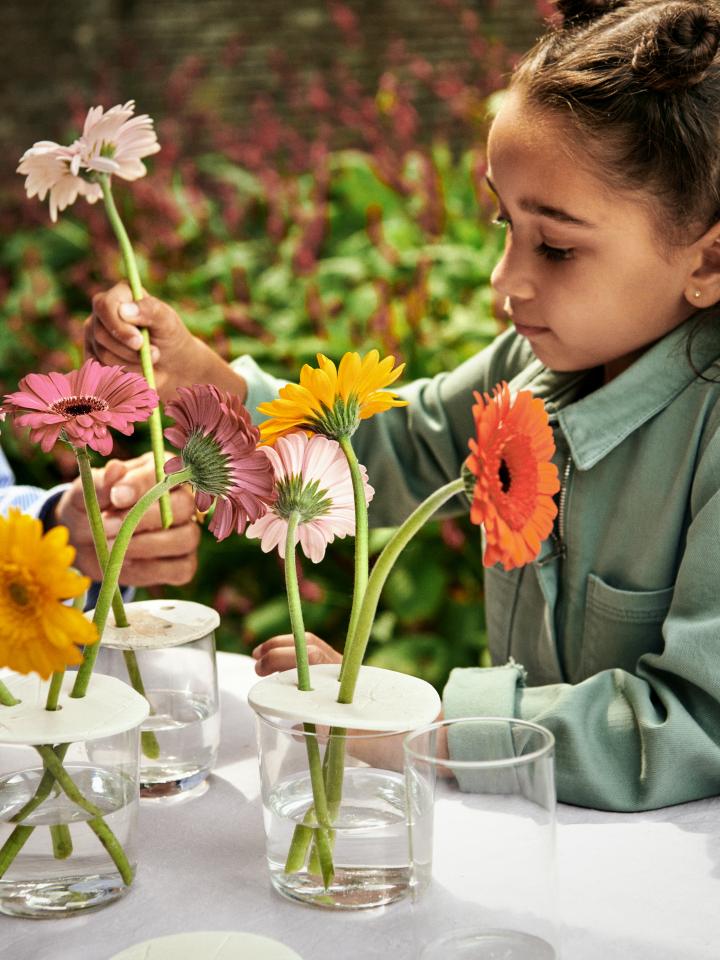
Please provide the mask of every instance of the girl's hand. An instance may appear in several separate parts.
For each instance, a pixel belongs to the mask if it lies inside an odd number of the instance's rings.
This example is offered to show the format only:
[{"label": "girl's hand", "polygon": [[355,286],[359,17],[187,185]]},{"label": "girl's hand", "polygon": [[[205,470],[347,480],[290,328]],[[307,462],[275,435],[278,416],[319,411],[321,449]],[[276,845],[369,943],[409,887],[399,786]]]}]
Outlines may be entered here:
[{"label": "girl's hand", "polygon": [[[256,659],[255,671],[259,676],[264,676],[294,668],[296,664],[294,641],[292,634],[287,634],[274,637],[257,646],[252,652],[252,656]],[[306,637],[308,658],[309,664],[326,663],[341,663],[342,655],[327,643],[311,633],[307,633]]]},{"label": "girl's hand", "polygon": [[156,388],[163,402],[173,398],[177,387],[212,382],[221,389],[237,393],[243,401],[247,392],[244,380],[233,371],[225,361],[206,344],[190,332],[174,309],[157,298],[147,295],[137,302],[133,300],[129,286],[125,283],[119,283],[106,292],[95,295],[93,299],[93,314],[85,321],[84,340],[86,354],[107,365],[120,365],[130,371],[142,373],[138,351],[142,342],[141,328],[147,328],[150,334],[151,354],[156,380]]},{"label": "girl's hand", "polygon": [[[157,503],[150,508],[136,529],[125,557],[119,583],[124,586],[183,585],[193,578],[197,567],[197,549],[200,538],[199,526],[195,521],[195,498],[187,485],[172,489],[171,498],[173,524],[168,530],[163,529]],[[110,460],[105,467],[92,471],[107,538],[111,547],[121,523],[128,510],[155,482],[152,454],[148,453],[128,461]],[[100,580],[100,571],[84,506],[81,483],[79,477],[62,496],[55,507],[52,522],[68,526],[71,544],[76,548],[75,565],[86,575],[96,580]]]}]

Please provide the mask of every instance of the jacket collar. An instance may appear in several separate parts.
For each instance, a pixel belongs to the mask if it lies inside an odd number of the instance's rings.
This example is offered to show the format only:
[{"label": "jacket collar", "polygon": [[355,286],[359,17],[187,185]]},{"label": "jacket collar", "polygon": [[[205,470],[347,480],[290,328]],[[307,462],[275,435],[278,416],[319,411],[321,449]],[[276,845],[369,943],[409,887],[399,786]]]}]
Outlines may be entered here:
[{"label": "jacket collar", "polygon": [[[552,371],[535,360],[512,383],[512,390],[528,388],[544,399],[550,419],[559,423],[567,440],[574,463],[579,470],[590,469],[635,431],[668,405],[697,378],[686,353],[687,338],[698,321],[697,313],[652,346],[629,367],[609,383],[582,395],[592,371],[565,373]],[[692,341],[692,362],[697,370],[705,371],[720,359],[720,317],[709,317],[699,325]]]}]

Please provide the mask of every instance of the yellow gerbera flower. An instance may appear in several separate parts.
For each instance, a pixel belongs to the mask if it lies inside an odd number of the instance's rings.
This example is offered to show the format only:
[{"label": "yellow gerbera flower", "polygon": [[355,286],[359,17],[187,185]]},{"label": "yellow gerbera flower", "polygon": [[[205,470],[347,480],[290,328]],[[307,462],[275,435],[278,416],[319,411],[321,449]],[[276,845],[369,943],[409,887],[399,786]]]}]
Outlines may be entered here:
[{"label": "yellow gerbera flower", "polygon": [[75,550],[68,542],[68,530],[60,525],[45,533],[39,520],[12,509],[7,517],[0,517],[0,667],[9,667],[21,673],[36,672],[46,680],[53,672],[82,661],[80,646],[97,641],[97,629],[77,609],[64,605],[61,601],[81,595],[90,584],[90,580],[70,568],[75,556]]},{"label": "yellow gerbera flower", "polygon": [[342,357],[338,369],[332,361],[322,354],[317,354],[318,368],[305,364],[301,371],[299,384],[288,384],[280,390],[278,399],[259,405],[257,410],[271,418],[260,424],[261,442],[271,443],[282,435],[299,429],[309,434],[318,433],[337,440],[352,435],[361,421],[392,407],[407,405],[394,392],[383,389],[399,377],[405,365],[401,364],[393,369],[395,358],[390,356],[380,360],[378,350],[372,350],[362,359],[358,353],[348,352]]}]

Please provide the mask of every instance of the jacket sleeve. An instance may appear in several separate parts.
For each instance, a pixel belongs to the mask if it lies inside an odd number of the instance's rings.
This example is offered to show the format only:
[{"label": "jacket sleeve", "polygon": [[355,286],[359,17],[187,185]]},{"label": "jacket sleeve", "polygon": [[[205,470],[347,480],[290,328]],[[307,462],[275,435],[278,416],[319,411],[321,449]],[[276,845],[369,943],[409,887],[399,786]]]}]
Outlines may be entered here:
[{"label": "jacket sleeve", "polygon": [[443,694],[446,716],[493,713],[535,721],[551,730],[556,737],[556,777],[560,801],[611,810],[636,811],[680,803],[720,793],[720,488],[720,428],[705,431],[710,438],[699,458],[693,482],[690,505],[691,519],[669,611],[662,628],[661,652],[641,655],[634,674],[617,668],[601,671],[580,683],[525,687],[522,670],[512,664],[487,670],[454,670]]},{"label": "jacket sleeve", "polygon": [[64,490],[68,488],[69,484],[62,484],[47,490],[24,484],[16,484],[12,470],[4,454],[0,448],[0,515],[6,516],[12,508],[16,508],[29,515],[40,518],[44,522],[51,509]]}]

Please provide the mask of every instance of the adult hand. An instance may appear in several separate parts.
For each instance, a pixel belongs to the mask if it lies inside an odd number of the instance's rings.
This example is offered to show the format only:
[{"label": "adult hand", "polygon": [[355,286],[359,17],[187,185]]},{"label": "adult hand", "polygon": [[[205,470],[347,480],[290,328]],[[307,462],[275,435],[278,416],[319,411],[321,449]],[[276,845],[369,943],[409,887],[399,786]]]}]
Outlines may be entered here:
[{"label": "adult hand", "polygon": [[106,292],[97,294],[93,299],[93,314],[85,321],[84,340],[86,354],[107,365],[120,365],[131,371],[142,372],[138,352],[142,342],[141,328],[149,329],[151,352],[157,390],[163,403],[173,398],[177,387],[212,382],[221,389],[237,393],[243,401],[247,393],[245,381],[217,354],[206,344],[190,332],[174,309],[157,298],[147,295],[137,302],[133,300],[130,288],[126,283],[119,283]]},{"label": "adult hand", "polygon": [[162,301],[150,296],[144,296],[142,300],[134,302],[130,288],[126,283],[119,283],[109,290],[93,296],[93,313],[85,322],[84,338],[86,354],[107,365],[121,365],[132,372],[142,372],[138,352],[142,343],[141,327],[149,329],[151,344],[151,353],[158,392],[163,400],[173,395],[177,386],[197,382],[193,374],[202,348],[200,342],[191,334],[175,311]]},{"label": "adult hand", "polygon": [[[163,530],[158,504],[154,504],[143,517],[133,536],[121,571],[120,584],[126,586],[181,585],[192,579],[197,568],[197,549],[201,533],[195,519],[194,497],[189,488],[183,485],[170,492],[174,525]],[[111,460],[102,468],[92,470],[104,525],[110,548],[128,510],[155,482],[152,454],[148,452],[141,457],[125,461]],[[68,526],[71,542],[77,550],[75,564],[85,574],[97,580],[101,577],[84,505],[79,477],[62,496],[55,508],[54,522]]]},{"label": "adult hand", "polygon": [[[261,677],[296,667],[296,661],[293,634],[277,635],[257,646],[252,652],[252,656],[256,659],[255,670]],[[328,663],[341,663],[342,655],[327,643],[312,633],[306,633],[307,652],[309,664]]]}]

